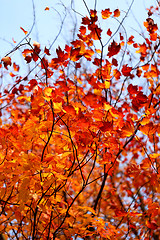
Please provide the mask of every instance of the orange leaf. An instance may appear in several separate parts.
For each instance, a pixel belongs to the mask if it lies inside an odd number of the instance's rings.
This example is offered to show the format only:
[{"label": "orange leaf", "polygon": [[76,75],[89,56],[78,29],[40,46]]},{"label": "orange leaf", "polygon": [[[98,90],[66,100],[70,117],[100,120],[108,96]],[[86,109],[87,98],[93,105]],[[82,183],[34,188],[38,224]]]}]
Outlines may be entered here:
[{"label": "orange leaf", "polygon": [[101,38],[101,34],[102,30],[100,28],[96,27],[92,29],[90,34],[92,39],[97,40],[99,40]]},{"label": "orange leaf", "polygon": [[29,54],[34,52],[33,51],[32,49],[24,49],[24,51],[22,53],[24,57]]},{"label": "orange leaf", "polygon": [[120,79],[121,75],[120,71],[116,69],[114,69],[113,72],[115,79],[118,80]]},{"label": "orange leaf", "polygon": [[76,114],[76,112],[73,106],[71,105],[67,105],[69,106],[64,106],[63,108],[65,111],[66,112],[70,114],[71,115],[75,116]]},{"label": "orange leaf", "polygon": [[148,136],[153,135],[156,131],[156,126],[154,126],[152,122],[149,123],[143,126],[140,126],[140,131],[144,134]]},{"label": "orange leaf", "polygon": [[130,122],[126,122],[124,126],[123,126],[121,130],[122,130],[122,133],[123,137],[130,137],[134,132],[134,127]]},{"label": "orange leaf", "polygon": [[120,10],[118,9],[117,8],[114,12],[114,17],[119,17],[120,15]]},{"label": "orange leaf", "polygon": [[156,41],[157,39],[157,33],[151,33],[150,36],[150,40],[152,41]]},{"label": "orange leaf", "polygon": [[13,65],[14,71],[18,72],[20,68],[18,64],[17,66],[16,63],[13,63]]},{"label": "orange leaf", "polygon": [[111,11],[110,13],[110,8],[104,10],[102,10],[101,13],[103,19],[105,19],[109,18],[112,13]]},{"label": "orange leaf", "polygon": [[146,223],[147,227],[153,230],[154,230],[158,228],[158,226],[155,220],[151,220],[153,221],[147,221]]},{"label": "orange leaf", "polygon": [[11,62],[11,58],[7,56],[5,58],[4,56],[1,60],[3,63],[5,68],[8,69],[8,64],[10,67],[12,63]]},{"label": "orange leaf", "polygon": [[15,38],[12,38],[13,43],[15,43],[17,42],[13,39]]},{"label": "orange leaf", "polygon": [[28,33],[28,31],[24,30],[21,26],[20,28],[25,34],[26,36]]},{"label": "orange leaf", "polygon": [[11,77],[15,77],[16,75],[11,72],[9,73]]}]

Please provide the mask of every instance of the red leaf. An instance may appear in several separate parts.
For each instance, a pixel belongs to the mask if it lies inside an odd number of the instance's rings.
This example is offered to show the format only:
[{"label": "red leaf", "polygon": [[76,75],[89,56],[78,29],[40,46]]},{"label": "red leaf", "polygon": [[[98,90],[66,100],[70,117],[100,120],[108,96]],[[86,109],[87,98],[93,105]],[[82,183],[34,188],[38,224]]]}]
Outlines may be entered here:
[{"label": "red leaf", "polygon": [[112,63],[114,66],[118,66],[118,62],[114,57],[112,60]]},{"label": "red leaf", "polygon": [[133,39],[134,37],[132,34],[129,38],[127,43],[129,44],[127,45],[130,45],[134,43]]},{"label": "red leaf", "polygon": [[121,33],[119,33],[120,37],[121,42],[124,38]]},{"label": "red leaf", "polygon": [[132,69],[132,67],[128,67],[127,64],[125,66],[124,64],[121,71],[124,76],[130,76],[130,73]]},{"label": "red leaf", "polygon": [[100,127],[100,129],[102,132],[111,131],[112,129],[112,123],[110,122],[104,122],[102,127]]},{"label": "red leaf", "polygon": [[121,130],[122,130],[122,137],[130,137],[134,132],[134,127],[132,123],[128,121],[127,121],[124,126],[123,126]]},{"label": "red leaf", "polygon": [[81,64],[80,63],[76,63],[76,69],[81,67]]},{"label": "red leaf", "polygon": [[16,87],[14,89],[13,87],[12,94],[18,94],[18,90]]},{"label": "red leaf", "polygon": [[48,55],[51,55],[49,51],[50,50],[45,47],[44,52],[45,53]]},{"label": "red leaf", "polygon": [[107,32],[107,35],[111,36],[112,34],[111,29],[110,31],[110,27]]},{"label": "red leaf", "polygon": [[24,89],[24,86],[21,84],[20,83],[19,89],[18,89],[21,94]]},{"label": "red leaf", "polygon": [[115,79],[118,80],[120,79],[121,75],[120,71],[116,69],[113,70],[113,71]]},{"label": "red leaf", "polygon": [[10,67],[12,63],[11,62],[11,58],[7,56],[5,58],[4,56],[1,60],[3,63],[5,68],[8,69],[8,64]]},{"label": "red leaf", "polygon": [[85,26],[81,26],[79,30],[82,35],[85,35],[86,33],[86,27]]},{"label": "red leaf", "polygon": [[97,11],[95,10],[90,10],[91,21],[92,23],[97,21],[98,19],[97,15]]},{"label": "red leaf", "polygon": [[91,24],[90,23],[90,19],[88,17],[84,17],[83,19],[82,17],[82,24],[87,25]]},{"label": "red leaf", "polygon": [[90,25],[88,29],[91,30],[90,37],[95,40],[99,40],[101,38],[101,34],[102,30],[100,28],[99,29],[97,25]]},{"label": "red leaf", "polygon": [[136,86],[138,85],[134,86],[131,84],[130,84],[127,89],[130,94],[136,94],[138,91],[138,86]]},{"label": "red leaf", "polygon": [[100,66],[101,62],[101,59],[97,58],[95,58],[93,62],[94,65],[99,66]]},{"label": "red leaf", "polygon": [[142,104],[147,102],[148,100],[147,96],[145,95],[141,92],[140,91],[137,95],[137,97],[136,97],[139,102],[142,103]]},{"label": "red leaf", "polygon": [[62,50],[59,46],[56,50],[56,51],[58,58],[56,59],[57,63],[63,63],[67,58],[67,54],[63,53],[65,52],[63,51]]},{"label": "red leaf", "polygon": [[153,19],[152,18],[147,18],[145,23],[144,21],[144,26],[146,27],[148,32],[152,34],[153,33],[158,30],[158,28],[157,24],[155,24]]},{"label": "red leaf", "polygon": [[29,88],[30,92],[37,84],[37,81],[34,79],[33,79],[29,81],[30,86]]},{"label": "red leaf", "polygon": [[113,39],[113,41],[109,47],[108,48],[108,52],[107,56],[111,57],[117,54],[119,53],[117,52],[119,52],[121,47],[119,43],[118,45]]},{"label": "red leaf", "polygon": [[151,33],[150,36],[150,40],[152,41],[156,41],[157,39],[157,33]]},{"label": "red leaf", "polygon": [[29,56],[29,55],[25,57],[26,62],[29,63],[31,62],[32,58],[32,56]]},{"label": "red leaf", "polygon": [[71,46],[65,45],[65,51],[68,53],[70,53],[72,48]]},{"label": "red leaf", "polygon": [[36,53],[32,53],[32,57],[35,62],[39,59],[38,55]]},{"label": "red leaf", "polygon": [[45,60],[44,56],[41,61],[41,68],[43,69],[47,69],[48,67],[48,62],[46,58]]}]

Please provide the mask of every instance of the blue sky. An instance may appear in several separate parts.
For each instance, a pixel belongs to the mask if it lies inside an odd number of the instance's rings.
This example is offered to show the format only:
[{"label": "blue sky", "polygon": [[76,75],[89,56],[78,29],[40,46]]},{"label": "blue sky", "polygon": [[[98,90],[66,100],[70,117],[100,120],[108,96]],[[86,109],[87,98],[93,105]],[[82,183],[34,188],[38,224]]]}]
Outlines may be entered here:
[{"label": "blue sky", "polygon": [[[63,47],[67,41],[71,39],[73,25],[73,21],[75,22],[76,19],[74,13],[70,9],[70,0],[61,0],[61,4],[59,0],[34,0],[35,9],[36,23],[33,30],[31,36],[30,34],[31,39],[40,42],[42,47],[46,46],[49,47],[53,40],[56,36],[59,31],[60,27],[60,15],[63,20],[65,13],[65,9],[63,5],[67,8],[67,16],[64,23],[62,31],[60,36],[54,45],[52,49],[53,51],[59,45]],[[18,43],[24,36],[24,32],[19,28],[22,27],[29,32],[33,22],[33,9],[32,0],[0,0],[0,20],[1,24],[0,31],[0,59],[6,54],[16,45],[13,41],[12,38]],[[143,22],[147,16],[146,7],[148,7],[155,4],[155,0],[134,0],[132,8],[128,16],[125,20],[124,25],[127,30],[128,34],[137,34],[136,31],[141,32],[140,25],[143,29]],[[121,10],[121,17],[123,17],[128,8],[132,1],[133,0],[97,0],[97,10],[101,11],[103,9],[110,8],[112,11],[118,8]],[[83,15],[87,15],[87,12],[83,2],[83,0],[74,0],[75,9]],[[108,20],[109,26],[105,25],[101,27],[108,29],[116,27],[117,23]],[[94,0],[86,0],[89,9],[93,9],[94,5]],[[46,6],[50,8],[50,11],[45,11]],[[77,14],[78,22],[80,24],[80,18]]]}]

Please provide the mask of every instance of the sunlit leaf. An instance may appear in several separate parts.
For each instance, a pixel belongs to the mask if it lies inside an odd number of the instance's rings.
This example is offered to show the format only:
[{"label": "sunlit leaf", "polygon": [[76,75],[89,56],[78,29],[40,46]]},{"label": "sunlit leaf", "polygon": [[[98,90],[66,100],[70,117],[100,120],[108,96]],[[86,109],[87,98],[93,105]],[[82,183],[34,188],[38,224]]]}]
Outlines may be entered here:
[{"label": "sunlit leaf", "polygon": [[108,9],[102,10],[101,14],[103,19],[105,19],[109,18],[112,13],[112,11],[111,13],[109,7]]},{"label": "sunlit leaf", "polygon": [[130,137],[134,132],[134,127],[130,122],[126,122],[124,126],[123,126],[121,130],[122,130],[122,133],[123,137]]}]

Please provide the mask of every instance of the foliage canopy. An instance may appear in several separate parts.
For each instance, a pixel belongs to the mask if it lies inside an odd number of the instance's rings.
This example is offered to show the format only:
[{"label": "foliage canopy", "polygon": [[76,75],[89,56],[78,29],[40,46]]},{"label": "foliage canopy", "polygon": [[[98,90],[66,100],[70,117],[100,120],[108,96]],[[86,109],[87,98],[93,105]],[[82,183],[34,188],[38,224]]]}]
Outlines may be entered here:
[{"label": "foliage canopy", "polygon": [[[144,239],[158,239],[160,232],[160,208],[159,204],[160,194],[160,147],[159,143],[160,137],[160,68],[160,38],[154,16],[159,13],[159,4],[157,0],[157,6],[148,9],[148,17],[144,22],[143,42],[139,42],[133,35],[127,37],[126,32],[123,28],[123,20],[118,20],[121,15],[119,8],[114,10],[104,9],[100,13],[94,9],[88,11],[88,16],[83,17],[77,36],[63,49],[59,46],[56,50],[57,56],[52,56],[51,51],[47,46],[43,49],[39,43],[30,41],[27,31],[21,28],[25,35],[25,43],[17,46],[13,51],[21,50],[24,61],[32,69],[24,76],[20,76],[20,67],[17,62],[13,62],[10,53],[2,58],[1,71],[4,75],[10,74],[14,83],[1,90],[0,163],[0,231],[8,239]],[[115,32],[110,28],[105,30],[100,27],[99,21],[109,23],[111,19],[116,19],[118,27]]]}]

